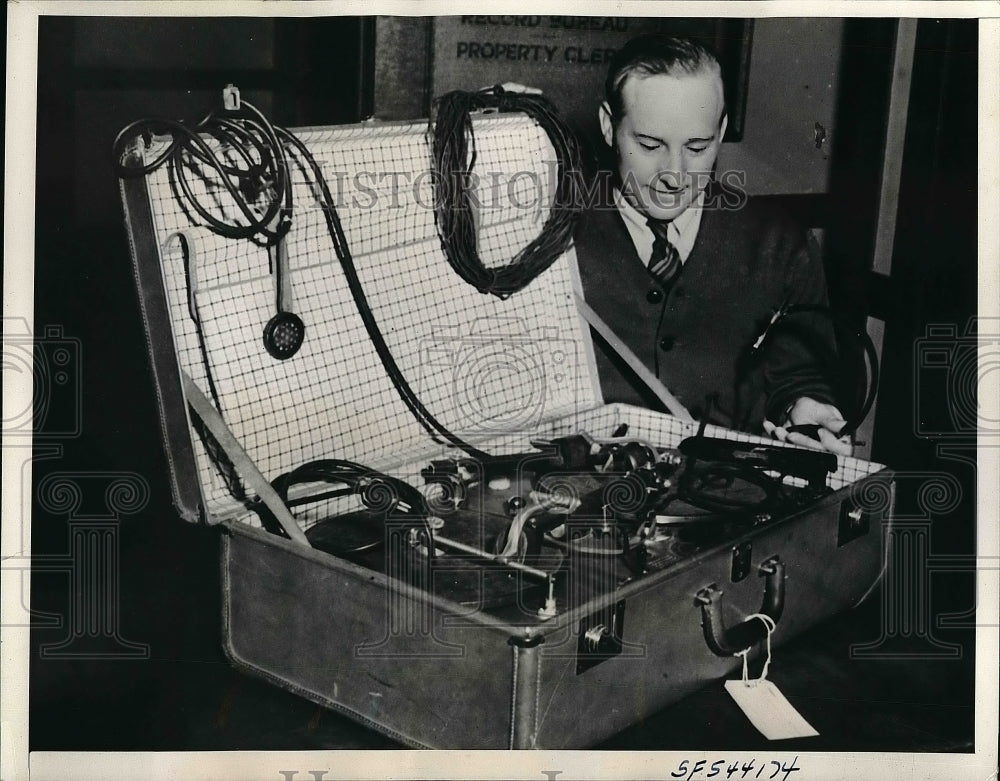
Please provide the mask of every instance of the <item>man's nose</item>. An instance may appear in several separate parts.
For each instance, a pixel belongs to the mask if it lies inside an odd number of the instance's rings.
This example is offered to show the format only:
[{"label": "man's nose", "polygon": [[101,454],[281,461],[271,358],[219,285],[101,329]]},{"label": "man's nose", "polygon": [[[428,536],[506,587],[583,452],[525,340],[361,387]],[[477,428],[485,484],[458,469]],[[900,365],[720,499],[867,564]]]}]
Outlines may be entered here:
[{"label": "man's nose", "polygon": [[682,187],[687,173],[685,161],[682,154],[678,152],[665,152],[660,162],[660,169],[658,173],[659,179],[661,186],[667,189],[678,189]]}]

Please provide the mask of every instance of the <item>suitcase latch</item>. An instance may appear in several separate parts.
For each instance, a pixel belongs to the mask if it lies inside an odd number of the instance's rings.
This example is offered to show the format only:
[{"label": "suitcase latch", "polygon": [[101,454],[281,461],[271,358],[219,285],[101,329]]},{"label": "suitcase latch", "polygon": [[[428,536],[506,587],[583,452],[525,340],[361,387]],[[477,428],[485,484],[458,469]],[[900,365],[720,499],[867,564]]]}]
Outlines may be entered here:
[{"label": "suitcase latch", "polygon": [[586,617],[580,621],[578,640],[576,674],[578,675],[600,663],[621,654],[624,645],[622,638],[625,601],[621,600],[611,607]]},{"label": "suitcase latch", "polygon": [[872,517],[876,513],[872,510],[853,504],[855,503],[848,499],[841,503],[837,547],[841,547],[857,538],[866,535],[870,529]]},{"label": "suitcase latch", "polygon": [[751,570],[751,559],[752,547],[751,542],[747,541],[734,546],[732,550],[731,579],[733,583],[739,582],[747,577]]}]

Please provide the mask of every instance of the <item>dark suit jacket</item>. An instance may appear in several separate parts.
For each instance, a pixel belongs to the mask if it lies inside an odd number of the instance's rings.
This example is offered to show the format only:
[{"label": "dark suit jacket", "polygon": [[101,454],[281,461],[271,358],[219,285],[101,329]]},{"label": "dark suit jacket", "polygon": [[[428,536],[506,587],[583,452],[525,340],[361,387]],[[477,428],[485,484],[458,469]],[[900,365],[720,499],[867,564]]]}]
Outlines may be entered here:
[{"label": "dark suit jacket", "polygon": [[[807,235],[783,214],[716,184],[709,189],[696,242],[675,284],[667,291],[652,279],[639,257],[607,187],[590,193],[590,204],[581,216],[574,238],[585,298],[593,309],[698,419],[757,433],[765,415],[779,423],[788,405],[802,394],[833,403],[824,367],[832,358],[832,333],[825,319],[816,315],[792,315],[768,338],[767,347],[753,358],[749,349],[781,303],[826,304],[826,287],[822,265]],[[595,350],[604,400],[662,408],[632,372],[595,334]]]}]

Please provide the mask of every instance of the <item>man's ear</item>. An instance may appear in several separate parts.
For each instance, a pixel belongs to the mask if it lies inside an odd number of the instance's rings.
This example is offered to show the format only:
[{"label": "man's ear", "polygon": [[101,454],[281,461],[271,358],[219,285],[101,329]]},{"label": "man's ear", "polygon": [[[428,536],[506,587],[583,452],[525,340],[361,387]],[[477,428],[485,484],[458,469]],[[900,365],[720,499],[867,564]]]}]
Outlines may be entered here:
[{"label": "man's ear", "polygon": [[727,129],[728,123],[728,112],[723,114],[723,116],[720,125],[719,137],[720,143],[724,137]]},{"label": "man's ear", "polygon": [[609,147],[613,147],[614,137],[614,123],[610,107],[608,102],[604,101],[599,108],[599,121],[603,137],[606,143]]}]

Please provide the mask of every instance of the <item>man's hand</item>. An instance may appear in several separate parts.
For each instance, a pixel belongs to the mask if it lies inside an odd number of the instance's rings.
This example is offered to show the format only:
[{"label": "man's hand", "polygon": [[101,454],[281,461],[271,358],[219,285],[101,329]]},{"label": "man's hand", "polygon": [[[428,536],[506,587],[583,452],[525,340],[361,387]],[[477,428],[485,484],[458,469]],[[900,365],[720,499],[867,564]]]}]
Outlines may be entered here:
[{"label": "man's hand", "polygon": [[[825,450],[839,455],[850,456],[852,452],[852,445],[849,437],[838,438],[836,435],[846,423],[838,408],[808,397],[799,397],[790,409],[787,422],[781,427],[766,419],[763,425],[766,432],[781,441],[814,449]],[[819,441],[800,433],[787,431],[789,426],[804,425],[818,425]]]},{"label": "man's hand", "polygon": [[515,82],[505,82],[499,85],[504,89],[505,92],[520,94],[543,94],[541,89],[525,85]]}]

